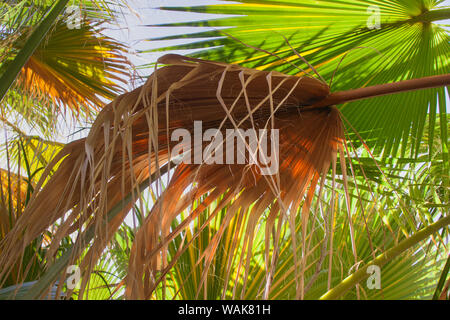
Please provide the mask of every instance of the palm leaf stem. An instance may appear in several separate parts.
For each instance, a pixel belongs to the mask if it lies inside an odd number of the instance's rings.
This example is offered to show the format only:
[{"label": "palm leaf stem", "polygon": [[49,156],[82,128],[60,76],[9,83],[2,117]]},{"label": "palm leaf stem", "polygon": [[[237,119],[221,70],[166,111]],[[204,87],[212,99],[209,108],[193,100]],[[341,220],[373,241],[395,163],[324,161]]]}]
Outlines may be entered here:
[{"label": "palm leaf stem", "polygon": [[376,97],[386,95],[422,89],[432,88],[450,85],[450,74],[432,76],[415,79],[407,80],[385,84],[377,85],[361,88],[350,90],[334,92],[329,95],[324,99],[314,104],[312,107],[323,107],[340,104],[353,101]]},{"label": "palm leaf stem", "polygon": [[447,261],[444,267],[440,278],[436,288],[435,292],[433,296],[433,300],[438,300],[441,292],[443,291],[443,288],[448,274],[450,270],[450,254],[447,259]]},{"label": "palm leaf stem", "polygon": [[450,224],[450,215],[440,219],[427,227],[415,233],[415,234],[399,243],[398,245],[388,250],[342,281],[336,286],[323,295],[322,294],[321,300],[335,300],[342,296],[346,292],[364,279],[369,276],[367,270],[369,266],[374,265],[381,267],[385,264],[401,254],[408,249],[422,241],[434,233]]},{"label": "palm leaf stem", "polygon": [[418,21],[423,22],[430,22],[450,19],[450,9],[448,8],[444,8],[446,9],[432,10],[426,11],[418,16],[415,17],[410,20],[410,22],[414,22]]}]

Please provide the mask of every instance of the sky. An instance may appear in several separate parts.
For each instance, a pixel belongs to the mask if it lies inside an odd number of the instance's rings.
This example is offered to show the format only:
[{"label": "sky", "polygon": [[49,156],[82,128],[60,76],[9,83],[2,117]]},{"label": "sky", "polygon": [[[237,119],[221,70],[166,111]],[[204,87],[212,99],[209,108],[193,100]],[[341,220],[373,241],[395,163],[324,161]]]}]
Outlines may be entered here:
[{"label": "sky", "polygon": [[[121,24],[124,28],[120,29],[115,26],[111,25],[107,34],[113,37],[129,44],[134,50],[148,50],[155,49],[164,45],[172,45],[184,43],[187,40],[157,41],[149,41],[148,38],[153,38],[198,32],[212,30],[212,28],[206,27],[148,27],[145,25],[152,25],[187,22],[196,20],[215,19],[226,17],[226,15],[210,14],[205,14],[190,12],[180,12],[157,9],[161,7],[194,6],[213,4],[220,4],[225,1],[218,0],[132,0],[128,1],[137,14],[127,14]],[[134,56],[130,57],[132,62],[136,65],[156,62],[157,58],[164,54],[160,52],[142,54],[138,57]],[[192,50],[178,51],[179,54],[187,54],[193,52]],[[147,70],[144,74],[148,75],[153,70]]]}]

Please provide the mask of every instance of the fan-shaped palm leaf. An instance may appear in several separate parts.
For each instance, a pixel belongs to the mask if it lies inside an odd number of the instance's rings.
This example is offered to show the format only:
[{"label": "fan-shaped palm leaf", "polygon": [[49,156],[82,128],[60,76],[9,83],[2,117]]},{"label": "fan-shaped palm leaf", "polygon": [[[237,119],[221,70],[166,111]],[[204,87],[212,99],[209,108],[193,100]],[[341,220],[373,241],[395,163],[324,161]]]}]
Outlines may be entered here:
[{"label": "fan-shaped palm leaf", "polygon": [[[122,91],[118,83],[125,82],[123,76],[129,74],[130,64],[124,55],[127,51],[124,45],[102,34],[102,29],[97,25],[105,20],[97,20],[94,13],[92,20],[85,19],[79,28],[68,29],[66,16],[62,16],[58,21],[58,15],[67,1],[61,1],[49,10],[46,17],[45,3],[28,4],[20,3],[26,13],[13,15],[15,8],[9,8],[2,17],[5,23],[13,23],[12,27],[4,27],[2,43],[2,79],[1,94],[2,98],[18,74],[18,81],[8,93],[2,107],[6,112],[11,109],[20,112],[29,123],[44,128],[54,125],[53,120],[60,110],[70,109],[77,118],[82,114],[88,114],[93,110],[98,110],[102,107],[104,99],[112,99]],[[44,12],[44,19],[31,9],[35,6],[36,12]],[[49,119],[45,122],[39,121],[42,116]],[[83,11],[84,16],[93,10]]]},{"label": "fan-shaped palm leaf", "polygon": [[[205,48],[193,56],[232,63],[239,63],[252,68],[276,70],[290,74],[303,74],[293,64],[311,73],[311,69],[297,53],[301,54],[328,81],[333,80],[333,89],[346,90],[365,86],[433,75],[449,73],[449,46],[448,33],[438,25],[439,21],[450,18],[450,9],[437,7],[442,1],[424,0],[396,1],[378,0],[373,1],[357,0],[327,1],[299,0],[278,1],[262,0],[244,0],[237,3],[192,7],[188,8],[168,7],[164,9],[233,15],[229,18],[186,23],[170,24],[165,26],[207,26],[220,28],[227,27],[225,35],[221,30],[161,38],[155,40],[183,39],[189,43],[171,47],[162,45],[161,50]],[[428,112],[431,132],[429,143],[430,150],[435,140],[432,134],[437,115],[441,118],[441,143],[448,164],[445,88],[429,90],[379,98],[373,100],[342,105],[341,110],[345,116],[360,133],[370,146],[375,146],[386,155],[396,155],[398,150],[405,152],[408,147],[417,153]],[[257,54],[253,48],[245,47],[243,43],[266,50]],[[414,145],[406,143],[410,132],[415,139]],[[272,56],[268,52],[274,53],[277,57]],[[379,18],[379,26],[375,23]]]}]

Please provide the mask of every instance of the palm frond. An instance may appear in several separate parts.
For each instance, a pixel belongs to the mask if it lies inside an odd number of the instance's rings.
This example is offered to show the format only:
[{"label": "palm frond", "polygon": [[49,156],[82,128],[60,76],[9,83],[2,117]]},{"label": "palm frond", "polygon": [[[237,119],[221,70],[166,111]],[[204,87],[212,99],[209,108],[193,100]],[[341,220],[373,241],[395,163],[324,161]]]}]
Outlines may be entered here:
[{"label": "palm frond", "polygon": [[[439,21],[450,17],[450,9],[438,7],[442,1],[420,0],[369,1],[361,0],[329,1],[297,0],[280,1],[254,0],[237,3],[188,7],[164,7],[165,10],[190,11],[201,13],[230,14],[229,18],[215,19],[195,22],[166,24],[165,27],[196,26],[217,28],[218,30],[154,39],[162,41],[159,50],[204,49],[192,55],[196,57],[241,64],[248,67],[264,70],[275,70],[288,74],[302,74],[294,65],[312,74],[311,68],[304,63],[304,57],[332,85],[334,90],[347,90],[371,85],[449,73],[449,45],[448,32],[439,25]],[[407,147],[416,152],[424,132],[427,112],[432,125],[440,116],[443,134],[447,130],[445,88],[422,91],[377,98],[371,101],[357,102],[341,105],[340,110],[376,152],[386,157],[394,156],[401,151],[405,154]],[[184,44],[173,46],[164,45],[164,40],[183,39]],[[368,24],[377,10],[380,21],[379,27]],[[442,138],[438,143],[447,151],[448,140]],[[408,144],[407,139],[410,133],[415,138],[416,144]],[[430,150],[436,141],[430,139]],[[258,52],[253,48],[260,48],[264,52]]]}]

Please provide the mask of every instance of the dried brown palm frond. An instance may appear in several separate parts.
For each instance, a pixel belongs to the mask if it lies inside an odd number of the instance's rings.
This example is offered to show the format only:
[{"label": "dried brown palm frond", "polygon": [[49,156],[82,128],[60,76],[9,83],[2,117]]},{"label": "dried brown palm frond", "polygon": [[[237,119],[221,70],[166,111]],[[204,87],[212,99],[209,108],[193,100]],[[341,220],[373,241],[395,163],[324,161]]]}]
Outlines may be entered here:
[{"label": "dried brown palm frond", "polygon": [[[54,257],[60,239],[76,230],[83,232],[88,224],[97,226],[97,235],[82,265],[88,269],[99,255],[130,209],[130,204],[104,228],[102,222],[106,213],[131,191],[138,192],[137,186],[159,170],[169,160],[170,134],[177,128],[193,129],[193,121],[202,120],[204,129],[219,127],[223,129],[238,126],[244,128],[257,124],[264,127],[269,120],[275,127],[287,125],[281,136],[287,139],[298,125],[295,120],[302,120],[305,126],[301,133],[307,135],[302,138],[296,134],[280,144],[301,143],[298,150],[287,148],[291,153],[283,155],[282,166],[293,168],[281,173],[275,184],[250,170],[258,183],[252,186],[253,179],[248,174],[242,182],[254,193],[258,190],[263,194],[264,189],[273,184],[264,201],[280,197],[279,182],[295,171],[292,178],[302,176],[302,170],[308,171],[304,178],[292,185],[306,190],[312,176],[315,184],[325,167],[324,163],[313,164],[316,159],[308,159],[302,148],[316,150],[314,156],[329,164],[332,149],[323,152],[315,148],[308,139],[336,139],[336,133],[318,130],[330,121],[337,121],[337,111],[328,109],[301,115],[296,107],[311,104],[324,98],[329,94],[328,86],[312,78],[288,76],[280,73],[246,69],[239,66],[187,58],[175,55],[166,55],[159,62],[169,65],[156,70],[144,86],[121,96],[102,110],[87,137],[67,145],[48,167],[23,215],[3,242],[0,263],[3,267],[0,276],[4,277],[12,265],[21,258],[23,248],[45,230],[59,220],[59,226],[49,251],[49,258]],[[247,166],[223,166],[223,170],[216,166],[204,166],[194,175],[196,166],[180,166],[171,187],[178,186],[177,198],[182,188],[205,176],[204,169],[218,171],[217,176],[232,177],[230,170],[238,177]],[[216,195],[242,179],[216,181]],[[45,178],[53,167],[59,163],[59,169],[44,185]],[[287,199],[299,201],[297,190],[291,188]],[[166,221],[159,221],[152,236],[156,235]],[[165,206],[170,199],[165,192],[160,205]],[[79,240],[76,244],[78,255],[85,245]],[[165,220],[169,221],[176,214],[177,208],[172,208],[170,215]],[[199,192],[204,193],[210,190],[210,182]],[[329,143],[320,143],[320,147],[331,148]],[[307,126],[302,117],[312,122]],[[305,163],[297,163],[299,157]],[[315,128],[310,133],[308,128]]]},{"label": "dried brown palm frond", "polygon": [[[266,244],[269,244],[272,226],[279,232],[282,221],[292,222],[301,207],[302,224],[306,226],[313,196],[317,189],[321,189],[331,163],[335,163],[338,150],[342,154],[343,129],[339,113],[331,104],[322,105],[321,101],[342,101],[365,97],[367,93],[335,96],[330,95],[328,86],[321,81],[308,77],[289,76],[281,73],[248,69],[238,66],[166,54],[158,63],[168,65],[157,69],[142,87],[120,96],[100,112],[87,138],[68,144],[48,166],[23,214],[0,245],[0,281],[5,278],[13,266],[22,259],[23,249],[34,239],[57,222],[57,229],[47,254],[49,260],[55,258],[61,239],[78,231],[72,262],[82,256],[80,266],[85,275],[89,274],[108,242],[140,195],[139,185],[157,178],[157,187],[162,175],[170,168],[170,153],[175,144],[170,138],[175,129],[185,129],[194,134],[194,121],[202,121],[203,130],[218,128],[224,133],[228,129],[279,129],[279,171],[274,175],[262,175],[258,165],[240,164],[179,164],[166,190],[156,189],[159,197],[135,240],[129,265],[126,295],[130,298],[149,298],[153,290],[177,258],[168,261],[164,248],[180,232],[213,201],[218,201],[217,211],[227,206],[227,218],[200,259],[207,266],[213,256],[218,242],[227,224],[237,212],[246,212],[249,217],[245,237],[251,241],[257,220],[267,209]],[[275,234],[272,255],[266,248],[267,287],[265,291],[267,297],[276,260],[277,234]],[[202,203],[174,230],[170,229],[171,222],[197,199]],[[131,192],[133,202],[123,204],[119,213],[106,224],[108,212],[117,207]],[[92,242],[84,243],[84,235],[91,227],[95,228],[95,236]],[[302,297],[303,279],[299,275],[298,296]],[[59,169],[50,177],[50,170],[57,165]],[[81,285],[81,292],[88,282],[87,275]],[[304,263],[304,257],[296,257],[297,263]],[[306,230],[302,231],[302,242],[306,239]],[[88,253],[81,255],[86,247]]]}]

